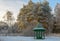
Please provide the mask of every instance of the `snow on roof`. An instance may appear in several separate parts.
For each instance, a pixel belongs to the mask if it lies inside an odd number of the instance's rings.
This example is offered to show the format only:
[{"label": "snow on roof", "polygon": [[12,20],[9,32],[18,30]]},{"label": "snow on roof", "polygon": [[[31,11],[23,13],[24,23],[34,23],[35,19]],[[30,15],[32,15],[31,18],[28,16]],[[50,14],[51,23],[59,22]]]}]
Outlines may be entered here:
[{"label": "snow on roof", "polygon": [[41,29],[45,29],[41,27],[42,28],[34,28],[34,31],[36,29],[40,30]]},{"label": "snow on roof", "polygon": [[40,22],[33,30],[45,30],[45,29]]}]

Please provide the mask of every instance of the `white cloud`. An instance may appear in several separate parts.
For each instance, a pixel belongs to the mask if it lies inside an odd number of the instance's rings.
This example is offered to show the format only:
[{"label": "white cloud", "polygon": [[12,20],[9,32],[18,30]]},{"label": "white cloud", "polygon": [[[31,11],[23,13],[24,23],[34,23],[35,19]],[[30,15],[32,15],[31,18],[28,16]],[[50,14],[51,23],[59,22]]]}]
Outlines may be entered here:
[{"label": "white cloud", "polygon": [[14,13],[15,19],[17,15],[21,7],[22,8],[24,3],[25,5],[26,3],[20,0],[0,0],[0,20],[2,20],[2,17],[6,12],[8,10]]}]

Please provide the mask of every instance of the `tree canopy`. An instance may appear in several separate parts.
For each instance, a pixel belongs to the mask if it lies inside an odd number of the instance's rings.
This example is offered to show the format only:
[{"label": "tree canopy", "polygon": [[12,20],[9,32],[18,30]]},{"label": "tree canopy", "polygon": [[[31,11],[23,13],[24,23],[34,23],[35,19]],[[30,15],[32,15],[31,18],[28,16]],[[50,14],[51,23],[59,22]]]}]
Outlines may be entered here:
[{"label": "tree canopy", "polygon": [[43,24],[44,27],[48,27],[48,22],[51,17],[51,12],[50,14],[51,10],[51,9],[49,5],[49,2],[45,1],[41,3],[39,2],[35,3],[30,0],[27,5],[24,5],[22,9],[21,7],[21,9],[18,16],[17,15],[17,20],[20,28],[22,28],[22,29],[26,27],[27,25],[26,24],[32,23],[30,24],[35,24],[39,23],[39,22]]}]

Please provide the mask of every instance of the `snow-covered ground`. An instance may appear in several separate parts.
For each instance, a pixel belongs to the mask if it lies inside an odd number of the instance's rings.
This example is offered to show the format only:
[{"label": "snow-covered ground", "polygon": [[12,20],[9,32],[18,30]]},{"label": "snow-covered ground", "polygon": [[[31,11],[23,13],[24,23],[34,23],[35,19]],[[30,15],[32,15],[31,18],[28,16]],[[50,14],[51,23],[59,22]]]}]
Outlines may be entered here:
[{"label": "snow-covered ground", "polygon": [[34,39],[34,37],[30,37],[18,36],[0,36],[0,41],[60,41],[60,37],[50,36],[49,36],[42,40],[40,39]]}]

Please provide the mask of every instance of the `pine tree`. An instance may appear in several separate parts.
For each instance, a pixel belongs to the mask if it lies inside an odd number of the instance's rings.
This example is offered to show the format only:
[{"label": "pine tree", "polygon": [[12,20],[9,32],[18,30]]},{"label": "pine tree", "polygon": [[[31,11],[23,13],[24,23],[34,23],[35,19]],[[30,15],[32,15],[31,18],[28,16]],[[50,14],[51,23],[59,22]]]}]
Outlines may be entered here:
[{"label": "pine tree", "polygon": [[[42,2],[42,3],[38,2],[38,3],[34,3],[31,0],[28,2],[28,5],[23,6],[23,8],[21,9],[19,14],[18,17],[17,17],[18,19],[17,20],[19,22],[20,25],[19,25],[20,28],[22,28],[22,29],[25,28],[27,25],[26,24],[30,24],[30,23],[37,24],[39,22],[43,24],[43,26],[47,29],[48,29],[48,25],[50,24],[48,23],[50,20],[49,20],[52,16],[50,12],[51,12],[51,9],[48,2],[47,1]],[[38,22],[36,23],[36,21]],[[34,21],[35,21],[35,22]],[[21,22],[21,23],[20,23]],[[34,22],[34,23],[33,22]],[[23,27],[22,27],[23,26]]]},{"label": "pine tree", "polygon": [[42,7],[43,11],[43,15],[45,18],[45,22],[43,22],[43,25],[46,27],[47,31],[51,32],[50,31],[51,29],[50,25],[51,27],[50,23],[51,25],[51,17],[52,19],[51,9],[48,2],[45,0],[43,3],[43,9]]}]

